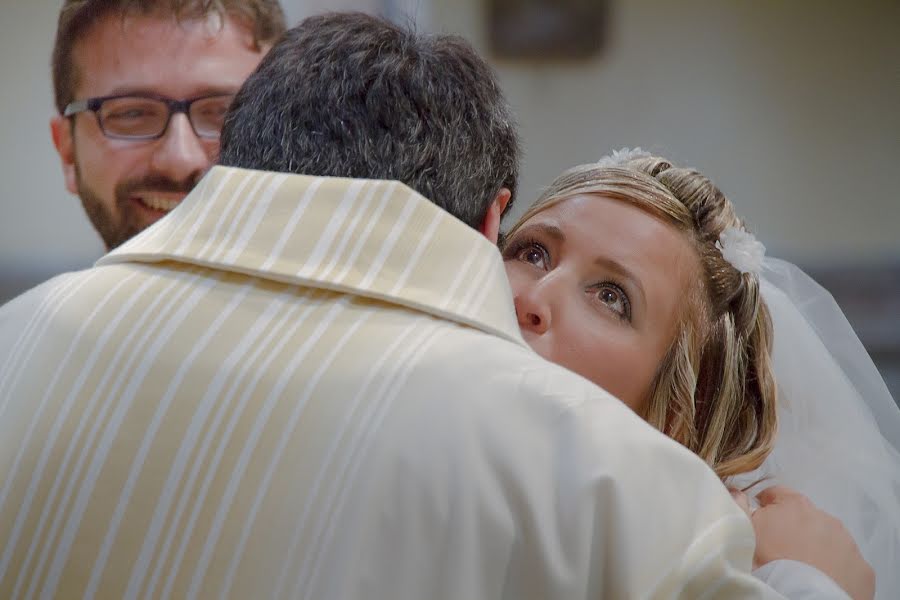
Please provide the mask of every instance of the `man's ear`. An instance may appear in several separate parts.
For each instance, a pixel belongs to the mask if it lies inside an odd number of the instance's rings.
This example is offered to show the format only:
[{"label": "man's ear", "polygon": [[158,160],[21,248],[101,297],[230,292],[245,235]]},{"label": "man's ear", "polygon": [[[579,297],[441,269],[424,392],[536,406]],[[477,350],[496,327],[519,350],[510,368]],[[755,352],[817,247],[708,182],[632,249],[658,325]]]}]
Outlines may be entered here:
[{"label": "man's ear", "polygon": [[511,193],[509,189],[505,188],[501,188],[486,212],[480,231],[490,242],[496,245],[498,240],[500,227],[501,218],[507,205],[511,198]]},{"label": "man's ear", "polygon": [[69,192],[77,195],[78,191],[76,170],[75,163],[75,153],[73,135],[73,125],[68,118],[61,116],[56,116],[51,119],[50,124],[52,139],[61,161],[66,187]]}]

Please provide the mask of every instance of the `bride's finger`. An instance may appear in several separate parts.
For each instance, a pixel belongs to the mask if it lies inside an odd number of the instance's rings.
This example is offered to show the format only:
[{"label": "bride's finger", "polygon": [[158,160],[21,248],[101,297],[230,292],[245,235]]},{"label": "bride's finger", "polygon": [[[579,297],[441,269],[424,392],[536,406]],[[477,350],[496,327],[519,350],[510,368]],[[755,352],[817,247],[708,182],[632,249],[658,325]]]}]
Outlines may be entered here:
[{"label": "bride's finger", "polygon": [[756,497],[760,505],[763,506],[784,501],[790,499],[799,499],[797,498],[807,499],[804,495],[789,487],[780,485],[774,485],[759,492]]}]

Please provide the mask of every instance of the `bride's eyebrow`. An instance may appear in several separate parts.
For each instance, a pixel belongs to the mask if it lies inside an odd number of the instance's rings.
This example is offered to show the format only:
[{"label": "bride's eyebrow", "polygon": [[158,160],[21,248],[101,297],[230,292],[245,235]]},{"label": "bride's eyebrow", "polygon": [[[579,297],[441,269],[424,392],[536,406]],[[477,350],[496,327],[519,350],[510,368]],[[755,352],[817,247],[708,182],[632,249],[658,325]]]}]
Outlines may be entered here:
[{"label": "bride's eyebrow", "polygon": [[612,272],[623,280],[626,286],[630,288],[639,295],[641,301],[646,303],[646,295],[639,277],[630,269],[626,265],[611,257],[599,257],[595,259],[594,264]]},{"label": "bride's eyebrow", "polygon": [[537,223],[522,227],[516,234],[513,239],[517,238],[523,235],[531,236],[536,235],[540,235],[548,237],[558,243],[563,243],[566,239],[565,235],[559,227],[550,223]]}]

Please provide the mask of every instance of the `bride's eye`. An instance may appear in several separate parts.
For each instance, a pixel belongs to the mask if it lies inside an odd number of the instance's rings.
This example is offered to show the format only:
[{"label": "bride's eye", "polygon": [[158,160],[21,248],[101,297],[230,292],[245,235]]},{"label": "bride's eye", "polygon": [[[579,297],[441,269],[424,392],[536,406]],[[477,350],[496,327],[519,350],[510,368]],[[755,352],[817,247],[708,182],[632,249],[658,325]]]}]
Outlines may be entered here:
[{"label": "bride's eye", "polygon": [[544,262],[544,255],[536,246],[531,246],[526,248],[520,252],[519,258],[525,262],[539,266]]},{"label": "bride's eye", "polygon": [[527,263],[543,269],[549,268],[550,261],[549,252],[540,243],[529,240],[525,240],[518,242],[514,242],[511,248],[505,254],[505,259],[513,258],[519,261]]},{"label": "bride's eye", "polygon": [[600,303],[610,310],[621,319],[631,321],[631,309],[630,302],[627,295],[619,285],[611,282],[605,282],[595,285],[592,292]]}]

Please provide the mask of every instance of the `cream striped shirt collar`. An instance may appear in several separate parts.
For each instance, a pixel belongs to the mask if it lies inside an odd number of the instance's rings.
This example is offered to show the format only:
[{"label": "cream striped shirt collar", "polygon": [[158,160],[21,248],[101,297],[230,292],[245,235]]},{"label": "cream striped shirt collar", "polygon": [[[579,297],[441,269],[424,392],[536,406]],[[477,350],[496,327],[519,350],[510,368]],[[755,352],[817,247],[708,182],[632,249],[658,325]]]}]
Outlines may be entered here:
[{"label": "cream striped shirt collar", "polygon": [[487,239],[407,186],[394,181],[315,177],[215,166],[172,213],[98,261],[98,266],[129,262],[150,263],[172,261],[240,273],[276,281],[343,292],[398,304],[479,329],[523,345],[501,256]]}]

